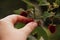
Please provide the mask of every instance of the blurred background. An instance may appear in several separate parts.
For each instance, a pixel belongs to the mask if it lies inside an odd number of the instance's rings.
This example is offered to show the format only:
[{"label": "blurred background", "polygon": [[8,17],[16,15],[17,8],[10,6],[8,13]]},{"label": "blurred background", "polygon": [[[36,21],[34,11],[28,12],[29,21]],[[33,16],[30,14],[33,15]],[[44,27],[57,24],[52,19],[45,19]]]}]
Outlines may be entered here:
[{"label": "blurred background", "polygon": [[[27,40],[60,40],[60,0],[48,0],[48,1],[47,0],[39,0],[39,5],[40,5],[42,12],[43,15],[44,16],[45,20],[44,22],[45,23],[45,27],[42,28],[42,27],[39,27],[34,30],[33,32],[32,35],[29,36],[30,39]],[[23,8],[24,10],[27,10],[28,9],[28,4],[25,2],[21,0],[0,0],[0,19],[6,16],[11,14],[16,14],[12,11],[20,9],[20,8]],[[55,33],[52,33],[50,34],[50,31],[48,30],[48,24],[50,24],[51,23],[51,21],[48,16],[51,15],[49,14],[50,12],[57,13],[55,15],[57,14],[57,17],[58,19],[56,20],[56,18],[53,20],[55,25],[56,24],[57,26],[56,26],[56,32]],[[18,25],[16,25],[17,28],[19,28],[20,26],[23,26],[18,23]],[[32,3],[33,3],[37,1],[31,0]],[[49,4],[49,1],[51,5],[45,5],[45,2],[46,4]],[[52,5],[53,5],[51,2],[53,2],[54,3],[54,7]],[[43,13],[46,13],[46,14],[43,14]],[[43,6],[42,4],[44,4]],[[56,4],[58,5],[56,6]],[[48,8],[47,6],[49,6]],[[51,6],[53,7],[51,8]],[[56,2],[54,3],[54,2]],[[55,4],[55,3],[57,3]],[[47,10],[47,9],[49,9]],[[46,2],[47,1],[47,2]],[[41,5],[42,5],[42,6]],[[58,6],[59,6],[59,7]],[[55,8],[54,7],[55,7]],[[54,9],[53,8],[54,8]],[[56,17],[56,16],[55,17]],[[23,24],[24,25],[24,24]],[[34,39],[33,39],[34,38]],[[36,39],[35,39],[36,38]]]}]

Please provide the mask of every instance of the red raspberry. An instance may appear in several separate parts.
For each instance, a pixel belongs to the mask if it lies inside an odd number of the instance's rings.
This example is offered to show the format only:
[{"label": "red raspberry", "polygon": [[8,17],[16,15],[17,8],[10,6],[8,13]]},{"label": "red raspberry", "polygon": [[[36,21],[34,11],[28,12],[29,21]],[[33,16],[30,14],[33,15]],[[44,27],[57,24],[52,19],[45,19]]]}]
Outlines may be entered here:
[{"label": "red raspberry", "polygon": [[56,29],[56,25],[49,25],[48,28],[49,29],[51,33],[55,33]]},{"label": "red raspberry", "polygon": [[21,21],[26,24],[30,22],[33,22],[35,20],[31,18],[28,18],[28,19]]},{"label": "red raspberry", "polygon": [[27,12],[23,11],[19,14],[25,17],[29,16],[28,15]]}]

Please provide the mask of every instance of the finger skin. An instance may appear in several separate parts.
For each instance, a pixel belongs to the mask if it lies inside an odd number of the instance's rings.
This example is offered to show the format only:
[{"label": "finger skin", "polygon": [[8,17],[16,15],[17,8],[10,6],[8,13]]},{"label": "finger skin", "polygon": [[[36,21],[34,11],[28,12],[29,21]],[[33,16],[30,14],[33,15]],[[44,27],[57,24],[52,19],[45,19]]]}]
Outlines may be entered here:
[{"label": "finger skin", "polygon": [[[15,27],[13,26],[17,21],[21,21],[20,22],[24,20],[27,20],[28,18],[18,15],[17,15],[13,14],[15,15],[10,15],[0,20],[0,35],[2,38],[0,39],[5,40],[25,40],[32,31],[37,27],[37,23],[35,22],[31,22],[24,26],[23,28],[15,30],[17,29],[13,28]],[[12,25],[12,24],[13,24],[13,25]]]},{"label": "finger skin", "polygon": [[31,22],[29,23],[22,28],[22,30],[25,34],[26,35],[28,36],[34,29],[38,26],[36,22]]},{"label": "finger skin", "polygon": [[15,24],[17,22],[24,22],[24,20],[28,20],[30,19],[23,16],[14,14],[13,15],[9,15],[6,17],[0,20],[4,21],[9,22],[13,24]]}]

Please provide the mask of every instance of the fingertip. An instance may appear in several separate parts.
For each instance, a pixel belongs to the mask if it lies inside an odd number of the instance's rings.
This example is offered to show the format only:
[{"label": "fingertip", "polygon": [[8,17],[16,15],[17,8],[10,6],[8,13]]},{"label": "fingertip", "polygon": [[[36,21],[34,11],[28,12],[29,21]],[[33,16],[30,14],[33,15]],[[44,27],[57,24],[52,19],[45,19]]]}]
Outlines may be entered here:
[{"label": "fingertip", "polygon": [[31,22],[29,23],[22,28],[23,31],[27,36],[38,26],[36,22]]},{"label": "fingertip", "polygon": [[28,24],[34,26],[32,27],[36,27],[38,24],[35,22],[30,22],[30,24],[28,22]]}]

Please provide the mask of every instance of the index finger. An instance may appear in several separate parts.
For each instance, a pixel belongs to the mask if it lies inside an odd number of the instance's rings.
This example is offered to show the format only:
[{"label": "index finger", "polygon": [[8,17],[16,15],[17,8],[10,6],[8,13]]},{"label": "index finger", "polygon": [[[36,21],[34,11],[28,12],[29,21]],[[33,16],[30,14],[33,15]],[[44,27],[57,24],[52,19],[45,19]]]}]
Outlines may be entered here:
[{"label": "index finger", "polygon": [[27,20],[29,19],[25,17],[20,15],[12,14],[14,15],[10,15],[0,20],[4,21],[9,22],[13,24],[14,24],[19,21],[19,22],[23,22],[23,20]]}]

